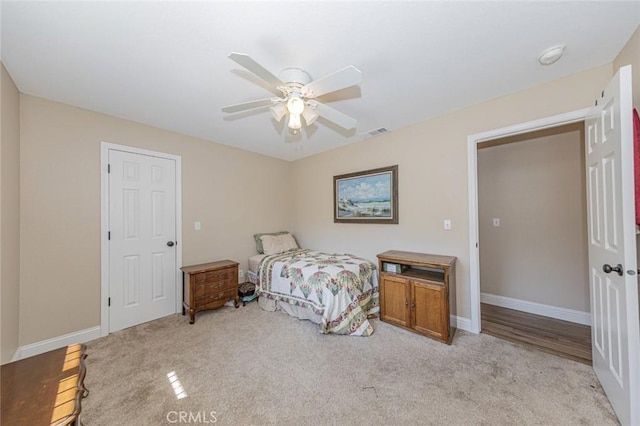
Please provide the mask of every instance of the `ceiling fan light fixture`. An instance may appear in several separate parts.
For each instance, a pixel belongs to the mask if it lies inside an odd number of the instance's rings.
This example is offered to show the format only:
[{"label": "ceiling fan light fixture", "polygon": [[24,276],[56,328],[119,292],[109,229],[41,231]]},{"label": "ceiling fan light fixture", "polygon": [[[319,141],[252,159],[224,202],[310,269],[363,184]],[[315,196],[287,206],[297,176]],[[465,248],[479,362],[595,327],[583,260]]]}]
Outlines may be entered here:
[{"label": "ceiling fan light fixture", "polygon": [[287,108],[290,114],[295,115],[299,115],[303,113],[305,106],[304,102],[300,97],[296,95],[291,95],[293,96],[290,96],[287,102]]},{"label": "ceiling fan light fixture", "polygon": [[277,103],[270,107],[270,108],[272,115],[276,121],[280,122],[288,110],[286,106],[282,103]]},{"label": "ceiling fan light fixture", "polygon": [[311,108],[307,107],[302,113],[302,115],[307,125],[308,126],[314,123],[318,117],[318,113],[317,115]]},{"label": "ceiling fan light fixture", "polygon": [[288,127],[293,130],[298,130],[302,128],[301,118],[300,114],[296,114],[290,113]]},{"label": "ceiling fan light fixture", "polygon": [[293,130],[297,130],[301,129],[302,125],[301,120],[301,114],[304,112],[305,106],[304,102],[298,94],[292,94],[287,101],[287,105],[286,106],[290,116],[289,119],[288,127]]}]

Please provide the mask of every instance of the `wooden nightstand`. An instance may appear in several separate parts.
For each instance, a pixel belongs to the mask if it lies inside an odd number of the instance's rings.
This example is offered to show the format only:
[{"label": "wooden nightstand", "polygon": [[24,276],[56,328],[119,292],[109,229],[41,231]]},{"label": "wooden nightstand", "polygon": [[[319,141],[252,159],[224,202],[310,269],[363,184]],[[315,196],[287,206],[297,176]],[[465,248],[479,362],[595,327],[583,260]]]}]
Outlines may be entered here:
[{"label": "wooden nightstand", "polygon": [[236,309],[239,307],[238,284],[238,267],[239,263],[229,260],[208,263],[182,267],[183,275],[183,316],[188,309],[190,317],[190,324],[195,323],[195,313],[200,311],[219,308],[224,305],[227,301],[234,300]]}]

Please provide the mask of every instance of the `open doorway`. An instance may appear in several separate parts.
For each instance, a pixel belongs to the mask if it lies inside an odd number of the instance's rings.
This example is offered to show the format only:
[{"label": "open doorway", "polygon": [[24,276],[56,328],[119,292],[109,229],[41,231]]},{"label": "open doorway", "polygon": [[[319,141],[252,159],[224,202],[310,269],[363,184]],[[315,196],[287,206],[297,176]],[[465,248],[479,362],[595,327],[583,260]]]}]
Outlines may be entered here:
[{"label": "open doorway", "polygon": [[483,332],[531,346],[541,350],[586,363],[591,364],[590,302],[589,296],[584,143],[584,122],[577,122],[565,125],[482,142],[477,145],[478,206],[481,314]]},{"label": "open doorway", "polygon": [[592,345],[593,369],[622,423],[635,424],[640,415],[637,404],[640,392],[640,359],[636,356],[640,352],[639,307],[637,268],[637,245],[635,217],[632,107],[631,66],[620,67],[592,107],[468,136],[469,222],[469,255],[471,318],[470,331],[480,333],[481,327],[480,272],[477,175],[477,145],[485,141],[582,121],[585,123],[587,180],[589,273],[592,323]]},{"label": "open doorway", "polygon": [[565,125],[482,142],[478,144],[478,221],[480,241],[480,285],[482,328],[484,332],[535,347],[541,350],[590,364],[591,360],[591,348],[586,211],[584,141],[584,122],[577,122]]}]

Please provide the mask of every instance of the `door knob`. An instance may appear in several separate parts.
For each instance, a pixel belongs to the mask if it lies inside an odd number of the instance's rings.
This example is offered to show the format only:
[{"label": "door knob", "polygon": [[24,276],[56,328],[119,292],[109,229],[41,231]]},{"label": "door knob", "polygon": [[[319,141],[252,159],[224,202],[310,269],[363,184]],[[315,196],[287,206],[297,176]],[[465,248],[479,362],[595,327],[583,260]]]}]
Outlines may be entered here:
[{"label": "door knob", "polygon": [[168,243],[167,241],[167,246],[171,247],[174,246],[174,242],[173,241],[169,241]]},{"label": "door knob", "polygon": [[621,264],[616,265],[618,266],[612,267],[608,264],[604,264],[603,267],[603,271],[606,273],[616,272],[619,276],[622,276],[623,274],[623,269]]}]

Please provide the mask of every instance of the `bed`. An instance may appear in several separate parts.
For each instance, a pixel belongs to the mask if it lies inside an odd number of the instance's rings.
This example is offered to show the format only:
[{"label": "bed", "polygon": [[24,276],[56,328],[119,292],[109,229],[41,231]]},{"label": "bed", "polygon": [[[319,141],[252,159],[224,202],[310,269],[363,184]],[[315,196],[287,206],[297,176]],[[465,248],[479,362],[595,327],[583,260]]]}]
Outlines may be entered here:
[{"label": "bed", "polygon": [[379,311],[379,291],[376,265],[370,261],[347,254],[333,254],[305,249],[291,249],[283,253],[271,254],[258,254],[249,259],[249,280],[256,284],[256,291],[259,297],[258,302],[263,309],[270,311],[281,310],[296,318],[310,320],[319,324],[322,333],[329,333],[360,336],[369,336],[374,332],[369,319],[377,315]]}]

